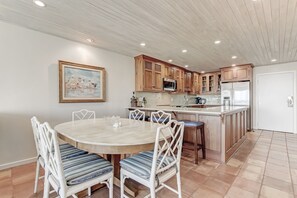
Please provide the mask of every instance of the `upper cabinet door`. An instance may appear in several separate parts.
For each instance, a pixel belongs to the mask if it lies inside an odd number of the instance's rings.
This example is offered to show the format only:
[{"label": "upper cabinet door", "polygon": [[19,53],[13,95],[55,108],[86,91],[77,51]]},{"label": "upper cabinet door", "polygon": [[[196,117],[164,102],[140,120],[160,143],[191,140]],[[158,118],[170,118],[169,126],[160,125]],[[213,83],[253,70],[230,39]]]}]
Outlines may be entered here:
[{"label": "upper cabinet door", "polygon": [[239,66],[225,68],[222,68],[221,70],[221,74],[222,82],[228,82],[245,81],[252,81],[252,66],[250,65],[243,65]]},{"label": "upper cabinet door", "polygon": [[153,78],[154,76],[153,83],[153,89],[157,91],[162,91],[163,89],[163,81],[162,72],[163,64],[157,63],[155,63],[154,66],[154,71]]}]

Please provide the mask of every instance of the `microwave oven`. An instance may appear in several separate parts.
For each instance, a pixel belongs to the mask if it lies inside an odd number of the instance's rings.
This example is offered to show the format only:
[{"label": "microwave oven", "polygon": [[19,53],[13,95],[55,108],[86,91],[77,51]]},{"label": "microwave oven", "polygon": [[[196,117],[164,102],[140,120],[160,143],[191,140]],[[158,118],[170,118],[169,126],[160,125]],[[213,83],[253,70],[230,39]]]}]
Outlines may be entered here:
[{"label": "microwave oven", "polygon": [[177,85],[177,81],[173,79],[164,78],[163,81],[163,87],[164,91],[176,91],[177,87],[176,87]]}]

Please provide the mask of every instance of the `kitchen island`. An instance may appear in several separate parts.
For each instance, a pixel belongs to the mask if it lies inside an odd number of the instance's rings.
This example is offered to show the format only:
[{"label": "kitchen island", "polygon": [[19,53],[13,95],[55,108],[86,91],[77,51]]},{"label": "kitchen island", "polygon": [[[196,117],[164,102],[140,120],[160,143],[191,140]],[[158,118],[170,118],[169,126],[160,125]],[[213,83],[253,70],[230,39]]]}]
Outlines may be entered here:
[{"label": "kitchen island", "polygon": [[[245,140],[246,139],[247,125],[247,107],[243,106],[228,106],[230,107],[219,106],[202,108],[192,107],[182,107],[160,106],[154,107],[132,107],[128,108],[129,110],[138,109],[146,112],[146,115],[150,115],[151,112],[161,110],[168,112],[172,114],[172,118],[178,120],[183,120],[200,121],[205,123],[206,158],[209,159],[225,163],[234,153]],[[184,137],[185,141],[192,142],[193,137],[192,136],[193,133],[189,132],[188,128],[186,133],[185,131]],[[198,156],[202,156],[200,152]]]}]

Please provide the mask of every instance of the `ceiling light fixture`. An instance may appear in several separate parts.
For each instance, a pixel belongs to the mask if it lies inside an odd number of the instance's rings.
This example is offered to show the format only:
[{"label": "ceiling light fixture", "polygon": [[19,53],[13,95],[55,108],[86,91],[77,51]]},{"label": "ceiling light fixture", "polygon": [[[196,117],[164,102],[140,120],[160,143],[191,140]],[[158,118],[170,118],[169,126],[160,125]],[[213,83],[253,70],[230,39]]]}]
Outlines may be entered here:
[{"label": "ceiling light fixture", "polygon": [[47,5],[45,3],[39,0],[33,0],[33,1],[37,6],[41,7],[45,7]]},{"label": "ceiling light fixture", "polygon": [[221,42],[220,40],[217,40],[213,43],[218,44],[222,43]]},{"label": "ceiling light fixture", "polygon": [[238,57],[236,56],[232,56],[232,59],[236,59]]},{"label": "ceiling light fixture", "polygon": [[201,71],[201,73],[205,73],[205,71]]},{"label": "ceiling light fixture", "polygon": [[278,60],[276,59],[271,59],[271,62],[276,62]]},{"label": "ceiling light fixture", "polygon": [[170,59],[167,61],[171,63],[171,62],[174,60]]},{"label": "ceiling light fixture", "polygon": [[93,43],[94,41],[95,40],[88,38],[89,39],[85,39],[90,43]]},{"label": "ceiling light fixture", "polygon": [[187,51],[188,50],[184,49],[183,48],[182,53],[187,53]]},{"label": "ceiling light fixture", "polygon": [[230,65],[233,67],[234,67],[237,65],[235,64]]},{"label": "ceiling light fixture", "polygon": [[186,69],[188,66],[189,65],[185,65]]},{"label": "ceiling light fixture", "polygon": [[143,42],[139,44],[143,47],[147,45]]}]

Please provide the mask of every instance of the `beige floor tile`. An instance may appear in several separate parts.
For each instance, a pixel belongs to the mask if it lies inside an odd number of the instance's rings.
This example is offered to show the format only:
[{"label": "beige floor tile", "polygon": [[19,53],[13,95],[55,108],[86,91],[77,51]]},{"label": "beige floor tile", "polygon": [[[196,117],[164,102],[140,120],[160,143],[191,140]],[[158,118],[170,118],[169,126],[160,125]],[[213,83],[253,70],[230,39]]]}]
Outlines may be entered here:
[{"label": "beige floor tile", "polygon": [[293,198],[295,197],[291,194],[286,193],[288,192],[281,191],[277,189],[273,188],[263,185],[261,189],[261,193],[260,191],[261,196],[268,198]]},{"label": "beige floor tile", "polygon": [[228,190],[230,186],[230,184],[228,184],[220,180],[214,178],[210,178],[202,185],[205,187],[222,195],[225,195]]},{"label": "beige floor tile", "polygon": [[241,167],[242,166],[244,162],[241,161],[237,159],[231,158],[227,163],[227,165],[234,167]]},{"label": "beige floor tile", "polygon": [[233,167],[228,165],[222,164],[215,170],[221,173],[234,175],[238,175],[238,174],[240,170],[240,168],[238,167]]},{"label": "beige floor tile", "polygon": [[246,162],[249,164],[252,164],[263,168],[264,167],[266,166],[266,162],[264,161],[253,159],[249,158]]},{"label": "beige floor tile", "polygon": [[203,197],[208,198],[223,198],[224,196],[220,194],[205,187],[202,187],[200,188],[196,191],[195,191],[191,197],[194,198],[205,198]]},{"label": "beige floor tile", "polygon": [[274,170],[266,169],[265,174],[265,176],[267,176],[277,179],[290,183],[288,182],[291,182],[291,175],[288,173],[279,172],[276,170]]},{"label": "beige floor tile", "polygon": [[247,191],[251,192],[255,194],[259,194],[261,187],[261,183],[259,182],[255,182],[244,178],[238,177],[237,177],[234,182],[232,186],[234,186],[244,190]]},{"label": "beige floor tile", "polygon": [[270,187],[286,192],[290,194],[293,194],[293,187],[292,183],[285,182],[281,180],[266,176],[264,176],[263,180],[263,184]]},{"label": "beige floor tile", "polygon": [[242,189],[234,186],[232,186],[229,190],[226,196],[224,197],[227,198],[237,198],[241,197],[246,198],[257,198],[258,196],[258,194],[255,194],[253,193]]},{"label": "beige floor tile", "polygon": [[260,183],[262,182],[263,175],[261,174],[259,174],[245,170],[245,171],[240,172],[239,177],[249,180]]}]

